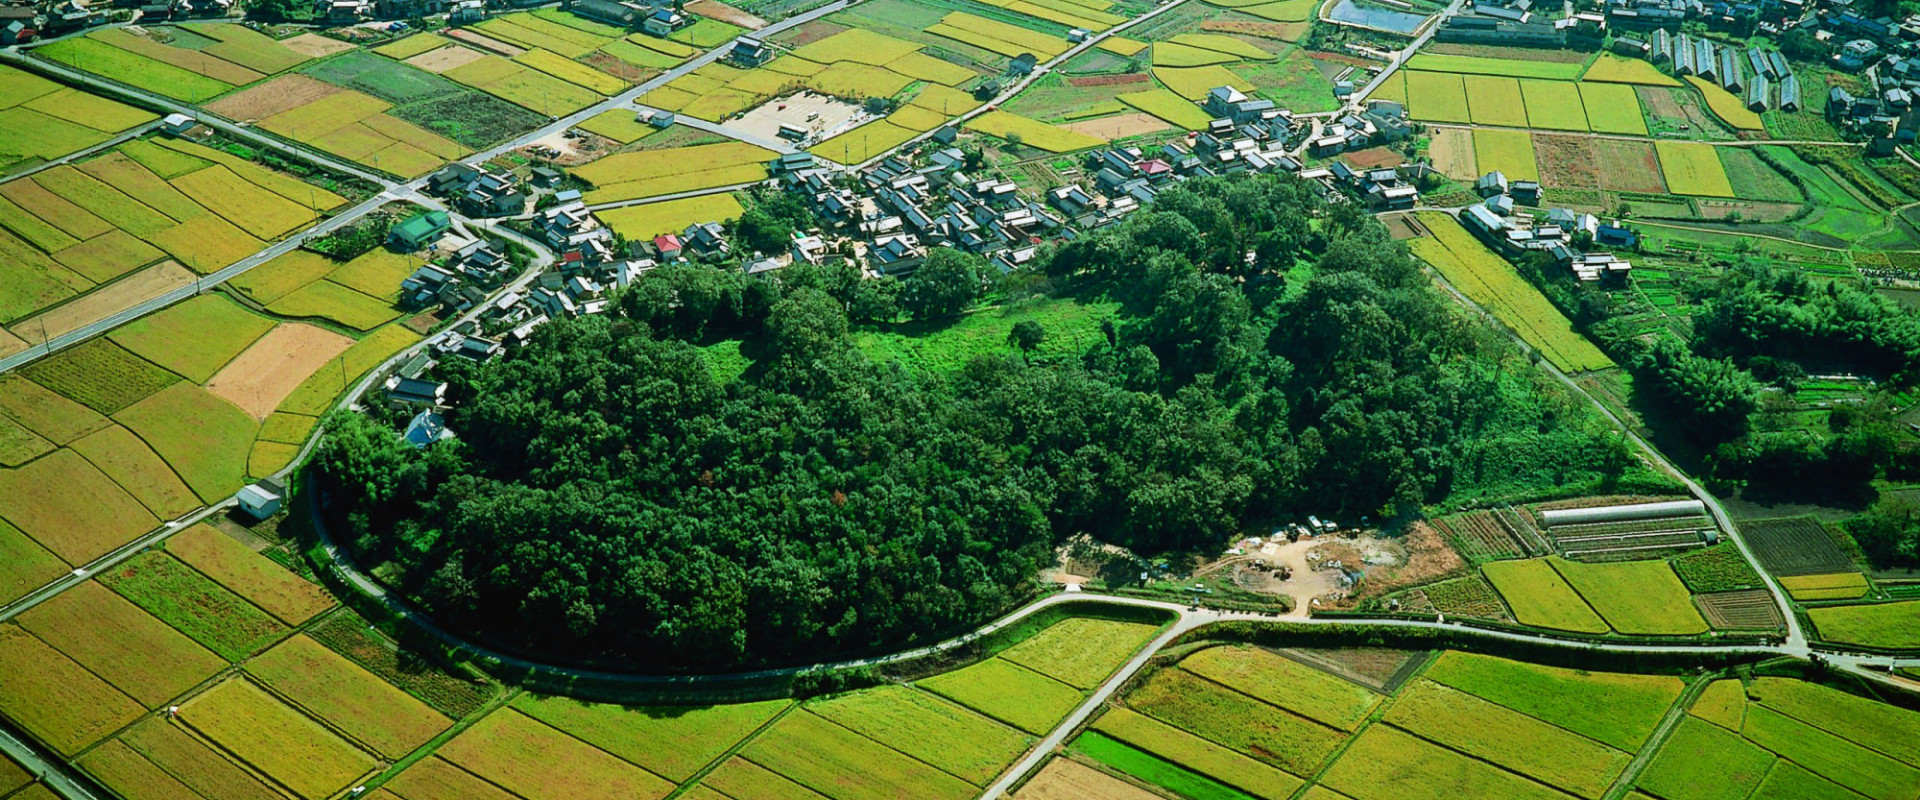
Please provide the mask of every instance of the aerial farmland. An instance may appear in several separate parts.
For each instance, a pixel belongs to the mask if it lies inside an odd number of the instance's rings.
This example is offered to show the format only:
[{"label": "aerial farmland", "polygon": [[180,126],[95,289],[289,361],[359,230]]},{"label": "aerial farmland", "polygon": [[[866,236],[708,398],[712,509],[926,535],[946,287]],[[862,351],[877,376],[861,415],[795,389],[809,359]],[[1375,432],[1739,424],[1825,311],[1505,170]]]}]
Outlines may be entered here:
[{"label": "aerial farmland", "polygon": [[1420,800],[1438,797],[1562,800],[1920,799],[1920,74],[1920,14],[1889,0],[1760,4],[1394,0],[257,0],[0,3],[0,800]]}]

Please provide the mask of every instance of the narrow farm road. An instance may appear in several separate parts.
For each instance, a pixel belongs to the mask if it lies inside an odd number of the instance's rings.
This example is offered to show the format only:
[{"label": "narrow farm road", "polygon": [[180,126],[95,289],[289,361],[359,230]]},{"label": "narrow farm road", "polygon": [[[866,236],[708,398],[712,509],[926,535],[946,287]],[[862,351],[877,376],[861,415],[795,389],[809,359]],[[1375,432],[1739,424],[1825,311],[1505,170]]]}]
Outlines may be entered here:
[{"label": "narrow farm road", "polygon": [[1654,730],[1632,758],[1610,788],[1603,796],[1602,800],[1621,800],[1627,796],[1648,764],[1664,745],[1674,728],[1687,716],[1688,710],[1711,681],[1705,678],[1696,678],[1688,683],[1680,696],[1675,700]]}]

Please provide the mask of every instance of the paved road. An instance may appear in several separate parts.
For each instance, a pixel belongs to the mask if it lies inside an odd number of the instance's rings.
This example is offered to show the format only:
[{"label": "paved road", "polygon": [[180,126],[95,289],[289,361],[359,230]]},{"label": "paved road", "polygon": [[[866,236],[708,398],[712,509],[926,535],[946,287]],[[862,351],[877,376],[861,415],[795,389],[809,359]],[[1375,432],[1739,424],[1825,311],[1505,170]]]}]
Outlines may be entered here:
[{"label": "paved road", "polygon": [[103,795],[95,791],[93,782],[78,777],[61,759],[45,757],[36,745],[21,740],[4,730],[0,730],[0,752],[26,767],[28,771],[65,800],[117,800],[112,794]]}]

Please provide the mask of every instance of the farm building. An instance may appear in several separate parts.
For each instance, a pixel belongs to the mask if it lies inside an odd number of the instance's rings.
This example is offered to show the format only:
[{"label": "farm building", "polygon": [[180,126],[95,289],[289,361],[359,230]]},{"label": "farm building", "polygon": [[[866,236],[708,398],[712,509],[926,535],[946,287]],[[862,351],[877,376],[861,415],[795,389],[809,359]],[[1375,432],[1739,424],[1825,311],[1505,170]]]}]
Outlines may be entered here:
[{"label": "farm building", "polygon": [[1673,38],[1666,29],[1655,29],[1649,41],[1649,51],[1647,57],[1650,62],[1657,65],[1671,61],[1673,57]]},{"label": "farm building", "polygon": [[256,483],[242,488],[235,496],[241,509],[258,519],[266,519],[272,516],[283,507],[286,488],[277,481],[270,479],[264,479]]},{"label": "farm building", "polygon": [[1796,76],[1790,73],[1781,78],[1779,90],[1779,107],[1784,111],[1794,112],[1800,110],[1801,105],[1799,84]]},{"label": "farm building", "polygon": [[407,251],[417,251],[427,246],[450,230],[451,224],[447,212],[435,210],[421,213],[393,226],[390,231],[389,238],[390,243]]},{"label": "farm building", "polygon": [[1738,93],[1742,91],[1744,87],[1739,56],[1733,48],[1721,48],[1719,52],[1719,78],[1722,84],[1729,92]]},{"label": "farm building", "polygon": [[1777,77],[1773,70],[1771,61],[1756,47],[1750,47],[1746,52],[1746,57],[1751,71],[1756,75],[1761,75],[1771,78]]},{"label": "farm building", "polygon": [[1675,74],[1683,76],[1694,74],[1696,70],[1695,56],[1696,52],[1690,39],[1686,34],[1676,34],[1673,39],[1672,54]]},{"label": "farm building", "polygon": [[1718,63],[1718,50],[1712,42],[1704,39],[1696,39],[1693,44],[1694,54],[1694,70],[1696,75],[1707,80],[1716,80],[1720,72],[1720,67]]},{"label": "farm building", "polygon": [[1752,80],[1747,90],[1746,97],[1746,104],[1752,110],[1757,112],[1767,110],[1769,106],[1770,87],[1768,79],[1763,75],[1755,75]]},{"label": "farm building", "polygon": [[748,37],[740,37],[728,53],[728,58],[734,65],[744,68],[752,68],[760,66],[773,57],[774,51],[770,48],[760,39]]},{"label": "farm building", "polygon": [[1547,526],[1609,522],[1667,517],[1703,515],[1707,513],[1705,505],[1697,499],[1594,507],[1546,510],[1540,513]]}]

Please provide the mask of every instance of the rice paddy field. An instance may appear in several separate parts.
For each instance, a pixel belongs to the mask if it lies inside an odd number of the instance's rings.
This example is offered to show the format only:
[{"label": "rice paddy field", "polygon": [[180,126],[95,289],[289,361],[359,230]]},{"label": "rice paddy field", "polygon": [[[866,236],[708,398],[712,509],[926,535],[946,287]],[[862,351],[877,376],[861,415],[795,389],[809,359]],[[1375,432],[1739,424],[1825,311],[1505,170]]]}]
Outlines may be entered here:
[{"label": "rice paddy field", "polygon": [[35,55],[72,66],[130,86],[194,104],[298,66],[312,57],[243,25],[228,23],[198,23],[190,24],[98,29],[82,36],[64,39],[34,50]]},{"label": "rice paddy field", "polygon": [[158,115],[73,89],[12,67],[0,66],[0,172],[42,163],[103,142],[124,131],[156,120]]},{"label": "rice paddy field", "polygon": [[[1451,218],[1435,213],[1422,213],[1421,219],[1435,236],[1411,241],[1413,252],[1428,262],[1468,297],[1485,308],[1560,369],[1571,373],[1614,366],[1608,357],[1571,327],[1571,323],[1541,294],[1516,273],[1512,266],[1487,248]],[[1476,139],[1490,131],[1476,131]],[[1486,161],[1482,160],[1482,169],[1489,169]]]},{"label": "rice paddy field", "polygon": [[[192,274],[212,273],[266,246],[267,242],[318,222],[323,214],[346,204],[342,196],[225,152],[188,141],[172,139],[135,139],[91,158],[0,184],[0,301],[0,320],[19,336],[62,333],[192,279]],[[103,307],[94,309],[87,299],[97,294]]]}]

